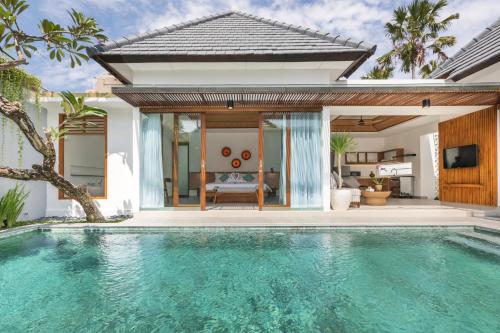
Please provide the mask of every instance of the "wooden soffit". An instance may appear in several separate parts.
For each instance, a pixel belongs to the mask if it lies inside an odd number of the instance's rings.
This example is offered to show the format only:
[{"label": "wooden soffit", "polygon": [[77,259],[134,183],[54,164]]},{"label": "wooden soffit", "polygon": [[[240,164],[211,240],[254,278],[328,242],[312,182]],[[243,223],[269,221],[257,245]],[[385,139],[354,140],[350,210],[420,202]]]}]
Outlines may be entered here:
[{"label": "wooden soffit", "polygon": [[447,83],[448,84],[416,85],[363,85],[353,86],[337,84],[330,85],[286,86],[229,86],[193,87],[189,86],[179,87],[149,87],[127,86],[113,88],[113,93],[135,107],[150,108],[207,107],[224,108],[228,100],[234,101],[235,108],[270,107],[305,107],[320,108],[324,106],[421,106],[423,99],[431,99],[431,106],[494,105],[499,102],[500,84],[482,85],[473,84]]},{"label": "wooden soffit", "polygon": [[364,121],[360,123],[361,118],[360,120],[359,116],[340,116],[335,119],[331,121],[331,132],[378,132],[411,120],[416,118],[419,116],[378,116],[367,118],[365,117]]}]

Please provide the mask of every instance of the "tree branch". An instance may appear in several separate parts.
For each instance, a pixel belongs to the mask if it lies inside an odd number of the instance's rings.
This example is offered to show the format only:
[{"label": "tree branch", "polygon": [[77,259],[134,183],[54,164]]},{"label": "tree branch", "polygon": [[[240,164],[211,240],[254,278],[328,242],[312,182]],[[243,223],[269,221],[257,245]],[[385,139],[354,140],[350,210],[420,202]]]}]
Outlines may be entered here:
[{"label": "tree branch", "polygon": [[28,181],[31,180],[46,180],[46,178],[41,174],[34,170],[30,169],[22,169],[12,168],[4,166],[0,166],[0,177],[5,178]]},{"label": "tree branch", "polygon": [[9,62],[1,63],[0,66],[0,71],[1,71],[16,67],[20,65],[24,65],[28,64],[27,60],[25,59],[18,59],[20,60],[7,61]]},{"label": "tree branch", "polygon": [[47,145],[47,144],[37,132],[34,125],[32,121],[27,114],[22,108],[21,103],[17,102],[12,102],[8,101],[4,96],[0,96],[0,113],[15,122],[24,134],[34,149],[40,153],[46,158],[50,157],[52,151]]}]

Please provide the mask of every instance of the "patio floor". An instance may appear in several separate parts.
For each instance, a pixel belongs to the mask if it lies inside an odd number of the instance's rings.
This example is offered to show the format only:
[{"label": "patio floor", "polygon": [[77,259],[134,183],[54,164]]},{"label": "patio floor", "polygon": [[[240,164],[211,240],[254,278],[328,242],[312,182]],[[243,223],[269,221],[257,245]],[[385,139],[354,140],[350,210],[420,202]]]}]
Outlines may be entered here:
[{"label": "patio floor", "polygon": [[[279,209],[271,209],[260,211],[246,207],[231,206],[224,208],[208,210],[204,212],[192,209],[180,210],[145,211],[137,212],[134,217],[121,223],[106,225],[112,227],[273,227],[482,227],[500,231],[500,220],[484,217],[491,214],[499,209],[491,207],[443,204],[433,200],[391,199],[387,206],[369,206],[363,205],[358,209],[351,209],[345,212],[335,211],[326,212],[318,211],[299,211]],[[54,227],[66,227],[62,223]],[[92,226],[103,226],[101,225],[88,225]],[[79,224],[74,227],[83,226]]]}]

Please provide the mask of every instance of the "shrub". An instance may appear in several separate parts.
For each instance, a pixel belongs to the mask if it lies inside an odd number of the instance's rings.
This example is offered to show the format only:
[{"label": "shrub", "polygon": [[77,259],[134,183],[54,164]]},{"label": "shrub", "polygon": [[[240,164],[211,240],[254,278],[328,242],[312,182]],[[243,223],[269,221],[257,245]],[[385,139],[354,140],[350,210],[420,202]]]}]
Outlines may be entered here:
[{"label": "shrub", "polygon": [[25,205],[25,201],[29,194],[29,192],[26,192],[23,186],[16,185],[15,187],[6,192],[4,196],[0,198],[0,223],[3,223],[7,228],[11,228],[15,223],[18,219]]}]

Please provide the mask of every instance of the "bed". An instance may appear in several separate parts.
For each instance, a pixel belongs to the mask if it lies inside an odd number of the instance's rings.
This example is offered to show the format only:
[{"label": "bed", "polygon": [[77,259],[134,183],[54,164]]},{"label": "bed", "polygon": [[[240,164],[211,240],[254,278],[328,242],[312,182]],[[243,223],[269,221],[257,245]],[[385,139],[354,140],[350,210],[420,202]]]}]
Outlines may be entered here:
[{"label": "bed", "polygon": [[[209,198],[213,199],[213,204],[224,202],[251,203],[258,202],[258,177],[257,173],[215,173],[215,181],[206,184],[206,189],[207,199]],[[264,184],[264,192],[268,193],[273,191],[267,184]]]}]

